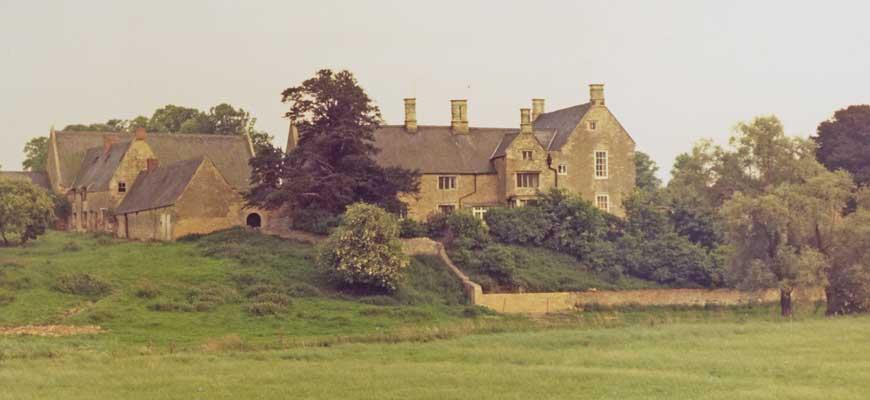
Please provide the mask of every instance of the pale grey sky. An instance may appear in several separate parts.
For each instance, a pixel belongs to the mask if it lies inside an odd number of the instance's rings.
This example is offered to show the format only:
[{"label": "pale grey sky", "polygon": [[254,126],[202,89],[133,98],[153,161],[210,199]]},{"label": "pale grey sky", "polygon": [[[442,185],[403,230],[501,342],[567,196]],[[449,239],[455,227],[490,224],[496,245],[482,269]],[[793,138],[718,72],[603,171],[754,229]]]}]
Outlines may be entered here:
[{"label": "pale grey sky", "polygon": [[23,144],[31,137],[47,134],[52,124],[59,128],[71,123],[102,122],[110,118],[130,118],[169,103],[204,109],[223,101],[248,109],[281,144],[287,137],[280,91],[298,84],[321,68],[350,69],[380,107],[387,123],[402,123],[402,97],[416,96],[420,124],[449,124],[449,98],[469,98],[469,120],[476,126],[518,126],[518,108],[529,106],[531,97],[545,97],[548,111],[588,101],[588,83],[605,82],[607,104],[637,141],[638,149],[651,154],[667,176],[676,154],[689,150],[692,142],[707,136],[723,142],[735,123],[762,114],[776,114],[785,122],[787,133],[807,136],[836,110],[850,104],[870,103],[870,2],[772,1],[409,1],[66,1],[0,1],[0,123],[3,131],[0,162],[4,169],[21,169]]}]

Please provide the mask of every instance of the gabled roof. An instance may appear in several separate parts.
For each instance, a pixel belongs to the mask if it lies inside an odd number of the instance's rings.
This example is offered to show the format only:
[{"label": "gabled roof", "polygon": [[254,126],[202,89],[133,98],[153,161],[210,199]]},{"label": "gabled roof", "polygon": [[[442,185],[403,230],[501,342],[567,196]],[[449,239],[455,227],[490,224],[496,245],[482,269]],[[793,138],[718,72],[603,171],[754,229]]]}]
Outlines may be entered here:
[{"label": "gabled roof", "polygon": [[168,165],[159,167],[152,171],[143,171],[138,175],[131,188],[115,212],[115,214],[123,214],[171,206],[178,200],[194,176],[200,165],[208,159],[202,157],[181,161]]},{"label": "gabled roof", "polygon": [[533,122],[533,126],[536,131],[543,130],[549,130],[554,132],[554,136],[550,140],[549,146],[545,145],[549,151],[557,151],[561,149],[568,140],[572,131],[574,130],[588,111],[590,107],[590,103],[583,104],[541,114]]},{"label": "gabled roof", "polygon": [[109,190],[109,184],[113,176],[130,145],[129,141],[112,144],[107,152],[104,147],[95,147],[87,150],[83,159],[82,164],[72,186],[76,188],[84,188],[90,191],[105,191]]},{"label": "gabled roof", "polygon": [[423,173],[450,173],[461,174],[496,173],[489,159],[498,146],[506,133],[516,132],[518,129],[502,128],[470,128],[468,134],[454,134],[450,126],[418,126],[417,133],[408,133],[402,125],[395,126],[382,126],[374,132],[375,145],[380,151],[373,157],[381,166],[400,167],[410,169],[418,169]]},{"label": "gabled roof", "polygon": [[[490,158],[496,158],[505,156],[507,150],[513,142],[520,134],[518,131],[513,133],[508,133],[503,136],[502,140]],[[549,138],[552,134],[552,132],[541,131],[543,132],[535,132],[534,136],[537,142],[546,150],[549,142]]]},{"label": "gabled roof", "polygon": [[47,173],[43,172],[21,171],[0,171],[0,179],[4,179],[20,181],[28,181],[47,190],[51,190],[51,187]]},{"label": "gabled roof", "polygon": [[[224,176],[233,188],[243,190],[248,188],[251,170],[248,161],[252,155],[246,137],[241,135],[189,134],[148,133],[146,141],[162,164],[170,164],[179,161],[203,156],[207,156]],[[131,141],[134,136],[129,133],[107,132],[72,132],[62,131],[56,132],[56,136],[60,174],[60,186],[71,187],[79,174],[81,168],[86,165],[84,161],[87,152],[93,148],[103,149],[103,136],[114,135],[119,138],[119,144]]]}]

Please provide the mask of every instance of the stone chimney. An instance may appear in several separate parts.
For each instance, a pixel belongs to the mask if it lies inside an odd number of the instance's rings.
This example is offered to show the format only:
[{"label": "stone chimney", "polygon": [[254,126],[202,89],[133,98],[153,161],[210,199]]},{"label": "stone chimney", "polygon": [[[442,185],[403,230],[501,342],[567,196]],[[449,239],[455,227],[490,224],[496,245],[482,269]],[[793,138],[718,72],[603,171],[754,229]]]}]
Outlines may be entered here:
[{"label": "stone chimney", "polygon": [[467,110],[467,100],[463,99],[459,100],[451,100],[451,127],[454,134],[468,134],[469,132]]},{"label": "stone chimney", "polygon": [[147,136],[147,132],[145,128],[143,127],[137,127],[135,131],[135,140],[146,140]]},{"label": "stone chimney", "polygon": [[521,113],[520,133],[525,134],[529,134],[533,133],[533,131],[530,116],[530,109],[526,108],[520,109]]},{"label": "stone chimney", "polygon": [[532,100],[532,109],[531,120],[534,121],[542,114],[545,112],[545,99],[536,98]]},{"label": "stone chimney", "polygon": [[589,84],[590,92],[590,103],[594,106],[601,106],[605,105],[604,88],[604,84]]},{"label": "stone chimney", "polygon": [[287,144],[285,149],[285,153],[289,153],[298,146],[299,138],[298,129],[292,121],[289,126]]},{"label": "stone chimney", "polygon": [[417,133],[416,105],[416,98],[404,98],[405,116],[405,128],[408,133]]},{"label": "stone chimney", "polygon": [[146,162],[146,171],[150,173],[157,169],[159,166],[159,160],[154,158],[148,158]]},{"label": "stone chimney", "polygon": [[114,135],[108,135],[108,134],[103,136],[103,142],[104,154],[108,153],[112,145],[118,142],[118,137]]}]

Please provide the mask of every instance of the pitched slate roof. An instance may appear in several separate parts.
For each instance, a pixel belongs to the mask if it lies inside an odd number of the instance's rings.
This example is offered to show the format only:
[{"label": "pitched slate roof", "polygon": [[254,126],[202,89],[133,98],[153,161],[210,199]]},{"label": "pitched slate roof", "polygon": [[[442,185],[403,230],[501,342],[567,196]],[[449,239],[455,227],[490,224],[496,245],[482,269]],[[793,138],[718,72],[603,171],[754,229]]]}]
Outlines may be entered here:
[{"label": "pitched slate roof", "polygon": [[[492,155],[491,158],[496,158],[505,156],[507,150],[513,142],[520,134],[518,131],[513,133],[508,133],[504,135],[501,142]],[[546,149],[550,138],[553,132],[541,131],[543,132],[535,132],[535,138],[542,147]]]},{"label": "pitched slate roof", "polygon": [[554,135],[549,142],[549,145],[545,145],[549,151],[559,151],[567,141],[571,133],[580,122],[590,108],[590,103],[583,104],[541,114],[533,121],[533,126],[536,131],[543,130],[549,130],[554,132]]},{"label": "pitched slate roof", "polygon": [[47,190],[51,190],[51,187],[48,176],[45,172],[17,171],[0,171],[0,179],[6,179],[20,181],[28,181]]},{"label": "pitched slate roof", "polygon": [[[233,187],[241,190],[249,188],[250,168],[248,163],[251,153],[247,140],[243,135],[183,134],[148,133],[146,141],[161,163],[168,164],[187,159],[206,156],[210,159]],[[56,132],[60,173],[60,184],[65,187],[71,187],[83,166],[86,154],[93,148],[103,149],[103,136],[114,135],[119,138],[119,144],[133,140],[133,135],[129,133],[105,132],[63,132]]]},{"label": "pitched slate roof", "polygon": [[410,169],[418,169],[423,173],[454,173],[459,174],[496,173],[489,159],[501,142],[506,133],[516,132],[518,129],[502,128],[470,128],[468,134],[454,134],[449,126],[418,126],[417,133],[407,133],[402,125],[382,126],[374,132],[375,145],[380,151],[374,158],[381,166],[392,166]]},{"label": "pitched slate roof", "polygon": [[202,163],[208,160],[202,156],[198,158],[176,162],[172,164],[159,167],[152,171],[143,171],[138,175],[131,188],[115,212],[117,214],[123,214],[171,206],[178,200]]},{"label": "pitched slate roof", "polygon": [[109,184],[111,179],[129,147],[131,142],[127,141],[119,143],[115,143],[106,151],[104,147],[95,147],[87,150],[83,159],[82,164],[72,186],[76,188],[85,188],[89,191],[104,191],[109,190]]}]

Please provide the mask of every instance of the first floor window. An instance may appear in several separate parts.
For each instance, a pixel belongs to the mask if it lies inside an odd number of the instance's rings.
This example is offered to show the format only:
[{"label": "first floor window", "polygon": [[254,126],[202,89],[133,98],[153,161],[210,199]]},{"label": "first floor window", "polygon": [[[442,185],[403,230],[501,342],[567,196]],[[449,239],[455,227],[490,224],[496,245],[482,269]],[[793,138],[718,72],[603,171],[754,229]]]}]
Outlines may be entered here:
[{"label": "first floor window", "polygon": [[597,195],[596,196],[596,206],[600,209],[608,212],[610,211],[609,204],[610,204],[609,199],[609,195],[605,194],[599,194]]},{"label": "first floor window", "polygon": [[472,210],[473,216],[477,218],[478,219],[483,220],[485,215],[487,211],[487,207],[473,207]]},{"label": "first floor window", "polygon": [[438,186],[439,190],[456,190],[456,176],[438,176]]},{"label": "first floor window", "polygon": [[608,178],[608,155],[606,151],[596,151],[594,155],[594,159],[595,177],[599,179]]},{"label": "first floor window", "polygon": [[565,164],[559,164],[558,167],[558,174],[561,175],[567,175],[568,173],[568,166]]},{"label": "first floor window", "polygon": [[523,150],[522,153],[522,159],[525,160],[533,160],[533,151],[529,150]]},{"label": "first floor window", "polygon": [[527,172],[525,173],[517,173],[517,187],[522,188],[539,188],[539,173],[535,172],[533,173]]},{"label": "first floor window", "polygon": [[444,214],[449,214],[454,212],[456,207],[455,206],[455,205],[450,204],[446,204],[444,205],[439,205],[438,207],[440,212]]}]

